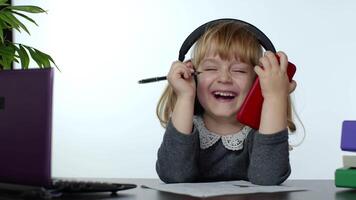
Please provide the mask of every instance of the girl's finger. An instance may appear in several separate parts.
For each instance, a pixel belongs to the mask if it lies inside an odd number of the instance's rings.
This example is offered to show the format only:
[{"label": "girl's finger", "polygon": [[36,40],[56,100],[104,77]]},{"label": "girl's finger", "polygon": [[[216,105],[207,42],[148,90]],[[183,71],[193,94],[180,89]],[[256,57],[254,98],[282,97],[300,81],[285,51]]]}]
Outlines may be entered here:
[{"label": "girl's finger", "polygon": [[177,78],[184,77],[185,72],[188,70],[185,66],[184,64],[180,63],[175,63],[175,64],[172,68],[171,74],[173,74],[171,75]]},{"label": "girl's finger", "polygon": [[268,59],[269,62],[271,66],[272,71],[273,70],[279,70],[280,66],[279,68],[279,63],[277,59],[275,54],[274,53],[270,51],[266,51],[265,54],[265,55]]},{"label": "girl's finger", "polygon": [[192,60],[189,60],[185,62],[186,67],[190,70],[190,73],[194,73],[195,71],[194,67],[191,61]]},{"label": "girl's finger", "polygon": [[263,71],[263,70],[260,66],[256,65],[254,68],[255,73],[260,77],[262,75]]},{"label": "girl's finger", "polygon": [[271,69],[271,65],[268,58],[265,56],[264,56],[259,59],[260,63],[260,64],[263,68],[265,71],[269,71]]},{"label": "girl's finger", "polygon": [[176,67],[182,64],[182,62],[178,61],[174,61],[172,64],[172,68]]},{"label": "girl's finger", "polygon": [[186,61],[185,60],[184,64],[189,67],[193,66],[192,61],[190,59]]},{"label": "girl's finger", "polygon": [[189,79],[191,77],[191,73],[192,73],[190,69],[186,69],[184,74],[184,78],[187,79]]},{"label": "girl's finger", "polygon": [[296,90],[297,85],[296,81],[292,80],[289,85],[289,93],[292,94],[290,93],[294,92],[295,88]]},{"label": "girl's finger", "polygon": [[287,56],[284,52],[280,51],[278,52],[277,53],[277,54],[279,57],[281,69],[281,71],[286,72],[287,70],[288,64],[288,60]]},{"label": "girl's finger", "polygon": [[172,72],[176,71],[177,67],[178,69],[180,65],[181,67],[182,63],[179,61],[174,61],[171,66],[169,74],[170,73],[174,73]]},{"label": "girl's finger", "polygon": [[184,79],[189,79],[192,75],[194,71],[194,69],[187,67],[189,66],[184,65],[183,67],[182,65],[182,69],[184,72],[184,74],[182,74],[182,77],[184,77]]}]

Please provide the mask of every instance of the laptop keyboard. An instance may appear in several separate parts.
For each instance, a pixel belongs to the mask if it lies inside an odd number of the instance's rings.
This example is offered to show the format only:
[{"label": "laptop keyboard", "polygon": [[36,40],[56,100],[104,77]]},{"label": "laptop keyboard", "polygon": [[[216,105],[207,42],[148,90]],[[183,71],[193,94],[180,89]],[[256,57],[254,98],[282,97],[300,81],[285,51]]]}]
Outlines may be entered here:
[{"label": "laptop keyboard", "polygon": [[47,188],[34,186],[28,186],[12,184],[0,184],[0,199],[4,199],[2,197],[7,195],[10,197],[21,197],[21,199],[51,200],[54,197],[60,197],[66,193],[82,193],[105,192],[110,192],[112,197],[117,195],[117,191],[135,188],[138,187],[134,184],[118,183],[98,182],[94,181],[70,180],[53,180],[52,187]]},{"label": "laptop keyboard", "polygon": [[117,191],[122,190],[131,189],[137,187],[135,184],[123,184],[117,183],[99,182],[87,181],[67,180],[55,180],[53,184],[53,189],[65,193],[76,193],[97,192],[112,192],[114,195]]}]

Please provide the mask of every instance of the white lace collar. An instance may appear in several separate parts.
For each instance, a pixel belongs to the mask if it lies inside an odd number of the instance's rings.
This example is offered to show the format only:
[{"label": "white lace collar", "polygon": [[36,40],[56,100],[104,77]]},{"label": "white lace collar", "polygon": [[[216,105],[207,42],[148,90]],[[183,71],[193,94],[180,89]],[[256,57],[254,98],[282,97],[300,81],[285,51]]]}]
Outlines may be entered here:
[{"label": "white lace collar", "polygon": [[226,135],[222,136],[212,132],[207,129],[201,116],[194,116],[193,122],[199,133],[200,143],[200,148],[202,149],[206,149],[213,145],[221,138],[223,144],[225,148],[231,150],[235,151],[239,150],[243,148],[243,142],[247,136],[251,129],[250,127],[246,126],[243,127],[242,130],[236,133],[230,135]]}]

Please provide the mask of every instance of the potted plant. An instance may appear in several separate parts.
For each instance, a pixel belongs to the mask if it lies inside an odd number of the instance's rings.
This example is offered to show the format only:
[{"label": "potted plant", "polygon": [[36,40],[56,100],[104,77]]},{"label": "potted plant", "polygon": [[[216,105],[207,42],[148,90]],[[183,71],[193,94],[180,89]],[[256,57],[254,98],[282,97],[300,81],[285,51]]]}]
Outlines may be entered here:
[{"label": "potted plant", "polygon": [[19,32],[23,32],[30,33],[25,24],[20,21],[23,20],[30,22],[38,26],[36,22],[31,18],[23,13],[29,13],[33,14],[40,13],[46,13],[46,11],[41,8],[37,6],[29,5],[22,5],[12,6],[8,0],[0,0],[0,70],[13,70],[13,62],[20,63],[21,69],[29,69],[30,59],[34,60],[39,68],[50,68],[52,63],[58,68],[55,63],[51,56],[35,48],[22,44],[16,43],[6,37],[13,29]]}]

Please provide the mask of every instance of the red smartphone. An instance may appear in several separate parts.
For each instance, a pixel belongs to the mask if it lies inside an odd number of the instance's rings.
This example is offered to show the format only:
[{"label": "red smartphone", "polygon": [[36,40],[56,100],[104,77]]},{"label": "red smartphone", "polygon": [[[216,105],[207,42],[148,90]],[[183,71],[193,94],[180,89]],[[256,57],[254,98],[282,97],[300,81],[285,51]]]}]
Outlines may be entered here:
[{"label": "red smartphone", "polygon": [[[237,114],[237,120],[241,123],[247,125],[252,128],[256,130],[260,129],[259,128],[261,115],[263,100],[263,98],[260,85],[259,78],[257,77],[252,86],[252,87],[246,97],[240,109]],[[296,71],[296,66],[288,61],[287,74],[289,78],[290,82]]]}]

